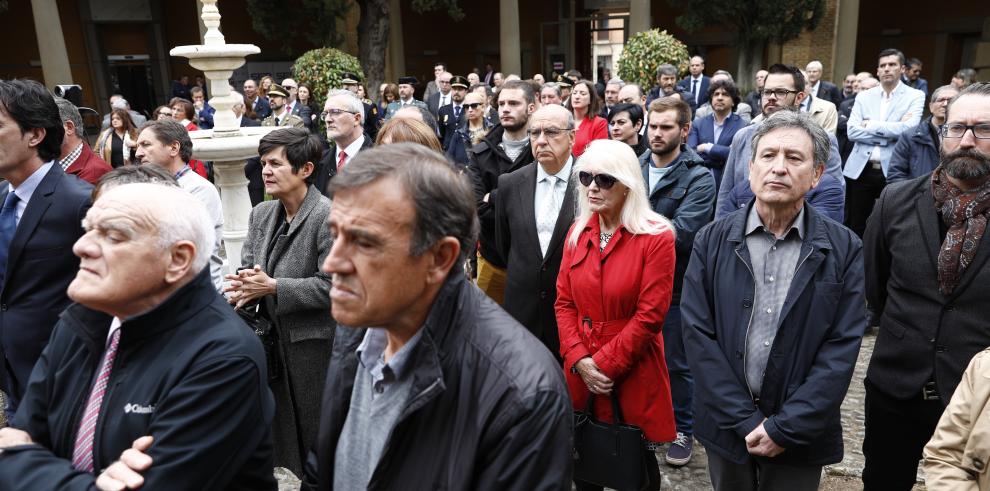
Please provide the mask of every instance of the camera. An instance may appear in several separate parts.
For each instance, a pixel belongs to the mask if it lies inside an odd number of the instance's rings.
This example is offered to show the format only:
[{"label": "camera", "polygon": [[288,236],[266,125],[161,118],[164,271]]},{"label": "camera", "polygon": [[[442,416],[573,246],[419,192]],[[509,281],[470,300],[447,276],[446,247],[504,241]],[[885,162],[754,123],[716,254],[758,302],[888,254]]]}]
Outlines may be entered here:
[{"label": "camera", "polygon": [[81,86],[73,84],[69,84],[67,85],[56,85],[53,91],[54,95],[61,97],[69,101],[74,105],[78,107],[81,106],[82,100],[82,95]]}]

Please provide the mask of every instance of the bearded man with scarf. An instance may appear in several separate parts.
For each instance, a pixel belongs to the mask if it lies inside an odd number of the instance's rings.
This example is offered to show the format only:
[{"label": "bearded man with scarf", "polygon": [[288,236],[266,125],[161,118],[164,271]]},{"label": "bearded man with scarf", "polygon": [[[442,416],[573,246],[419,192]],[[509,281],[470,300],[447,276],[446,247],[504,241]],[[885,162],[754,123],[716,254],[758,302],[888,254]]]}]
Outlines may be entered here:
[{"label": "bearded man with scarf", "polygon": [[990,284],[990,240],[986,225],[990,214],[990,83],[975,83],[959,93],[948,105],[946,122],[941,131],[941,161],[932,174],[887,186],[878,200],[864,235],[867,298],[879,321],[880,329],[866,378],[866,431],[863,447],[866,463],[863,475],[865,490],[910,490],[914,484],[923,446],[929,440],[970,359],[990,345],[990,330],[987,322],[988,296],[986,287]]}]

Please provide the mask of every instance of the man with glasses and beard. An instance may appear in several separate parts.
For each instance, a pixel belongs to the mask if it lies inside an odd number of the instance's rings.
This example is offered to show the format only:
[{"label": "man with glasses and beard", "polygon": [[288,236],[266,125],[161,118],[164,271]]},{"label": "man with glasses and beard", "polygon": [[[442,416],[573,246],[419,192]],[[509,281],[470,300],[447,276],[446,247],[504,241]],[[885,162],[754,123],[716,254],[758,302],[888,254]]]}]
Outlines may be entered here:
[{"label": "man with glasses and beard", "polygon": [[[990,83],[977,83],[965,89],[949,103],[941,133],[941,161],[934,173],[885,187],[865,228],[866,295],[881,325],[866,377],[864,454],[867,459],[862,479],[866,490],[910,490],[914,484],[923,446],[930,438],[971,357],[990,346],[990,331],[986,327],[987,298],[986,285],[990,284],[990,239],[985,231],[990,212]],[[978,470],[985,464],[974,454],[973,468]]]},{"label": "man with glasses and beard", "polygon": [[704,159],[686,145],[691,128],[691,109],[688,103],[677,98],[663,97],[652,101],[649,106],[648,128],[647,132],[650,151],[639,157],[644,179],[648,186],[647,193],[652,209],[669,219],[675,228],[675,243],[676,259],[671,303],[662,328],[666,362],[670,377],[671,393],[677,432],[677,438],[668,449],[665,459],[669,464],[677,466],[688,464],[693,454],[693,417],[692,402],[693,382],[684,348],[680,318],[680,293],[695,234],[711,220],[716,192],[715,182],[710,171],[704,165]]},{"label": "man with glasses and beard", "polygon": [[[749,163],[752,153],[751,144],[753,135],[769,116],[781,110],[797,111],[806,96],[805,89],[805,79],[799,70],[792,65],[775,64],[768,69],[768,74],[765,79],[762,95],[763,114],[753,119],[753,123],[737,132],[733,138],[718,192],[715,218],[720,219],[727,215],[724,203],[729,200],[729,195],[735,187],[749,179]],[[837,139],[833,133],[827,133],[830,144],[824,173],[838,181],[840,187],[844,186],[844,179],[842,175],[842,163],[839,155]]]}]

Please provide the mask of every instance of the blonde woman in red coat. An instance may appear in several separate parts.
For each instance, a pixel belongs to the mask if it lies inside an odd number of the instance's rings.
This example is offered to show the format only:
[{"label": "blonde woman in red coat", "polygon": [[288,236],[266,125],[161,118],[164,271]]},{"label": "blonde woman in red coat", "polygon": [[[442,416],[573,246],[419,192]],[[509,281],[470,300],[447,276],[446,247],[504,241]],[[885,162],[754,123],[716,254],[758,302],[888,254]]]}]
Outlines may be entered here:
[{"label": "blonde woman in red coat", "polygon": [[672,441],[676,435],[668,375],[664,355],[661,327],[671,299],[675,262],[674,229],[667,219],[652,211],[647,199],[642,173],[636,156],[627,144],[610,140],[599,140],[591,143],[575,167],[580,183],[577,217],[568,234],[557,282],[558,295],[555,305],[564,368],[574,408],[585,409],[590,394],[597,395],[594,408],[595,416],[604,421],[612,421],[610,396],[616,390],[625,422],[641,427],[653,450],[661,442]]}]

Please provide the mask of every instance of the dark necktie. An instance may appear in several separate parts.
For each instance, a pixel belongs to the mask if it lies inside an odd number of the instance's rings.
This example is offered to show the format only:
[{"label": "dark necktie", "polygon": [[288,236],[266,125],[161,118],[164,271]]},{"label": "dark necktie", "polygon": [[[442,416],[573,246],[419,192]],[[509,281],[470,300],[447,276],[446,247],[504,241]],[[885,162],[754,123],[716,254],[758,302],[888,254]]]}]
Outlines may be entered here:
[{"label": "dark necktie", "polygon": [[9,248],[13,237],[16,231],[16,206],[19,199],[14,191],[10,190],[7,195],[0,213],[0,286],[5,280]]},{"label": "dark necktie", "polygon": [[693,78],[692,83],[692,93],[695,103],[699,102],[698,101],[698,80]]},{"label": "dark necktie", "polygon": [[454,118],[455,122],[458,122],[459,120],[461,108],[460,106],[454,106]]}]

